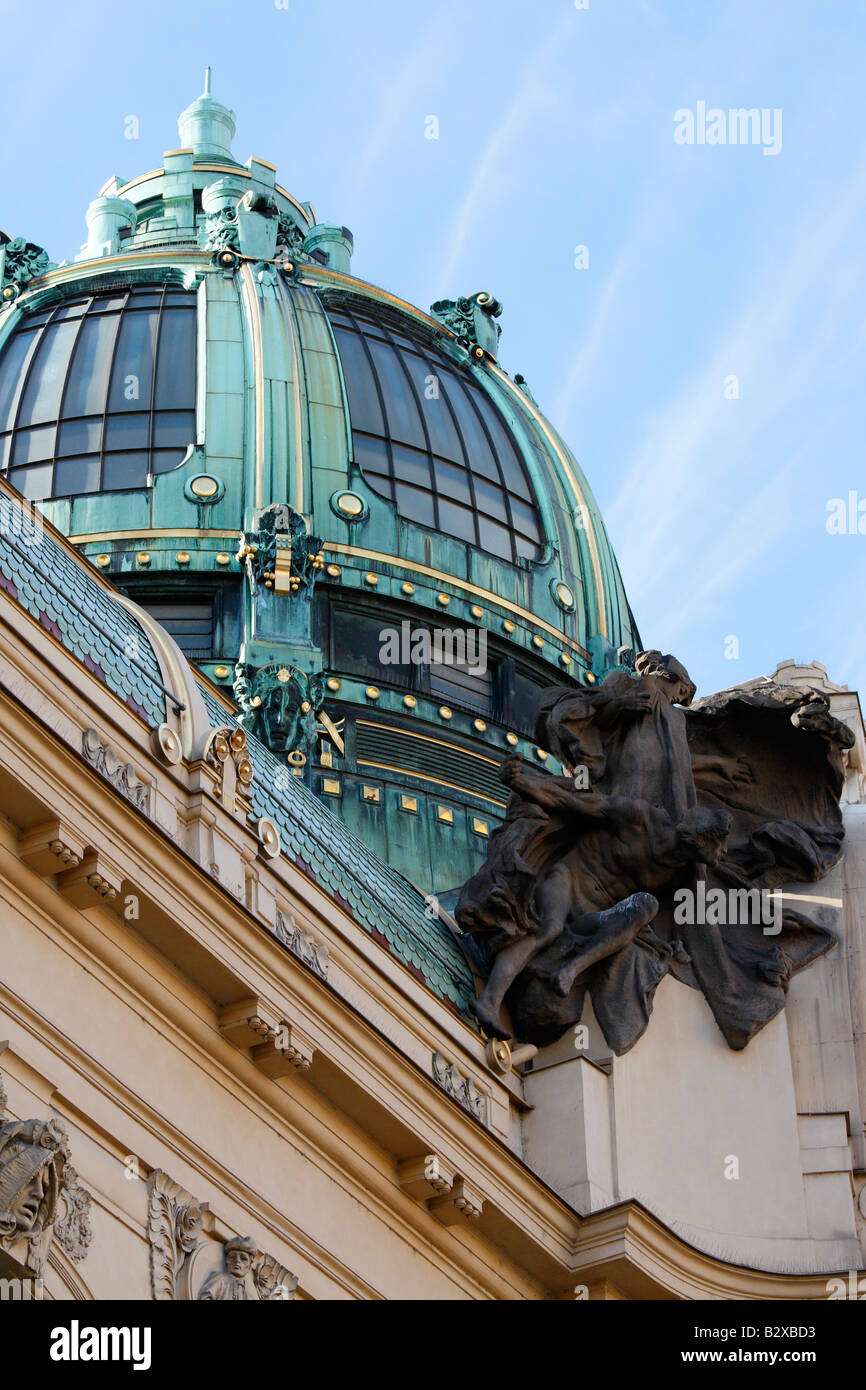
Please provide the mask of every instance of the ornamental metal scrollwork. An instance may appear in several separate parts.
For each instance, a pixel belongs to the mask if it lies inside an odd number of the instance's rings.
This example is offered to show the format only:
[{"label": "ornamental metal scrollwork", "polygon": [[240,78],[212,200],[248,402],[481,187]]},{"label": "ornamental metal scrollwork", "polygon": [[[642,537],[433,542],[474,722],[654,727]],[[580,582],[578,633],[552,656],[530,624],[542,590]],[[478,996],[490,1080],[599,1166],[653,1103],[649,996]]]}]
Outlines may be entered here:
[{"label": "ornamental metal scrollwork", "polygon": [[0,230],[0,290],[3,302],[8,302],[16,298],[31,280],[57,267],[50,259],[43,248],[20,237],[10,238]]}]

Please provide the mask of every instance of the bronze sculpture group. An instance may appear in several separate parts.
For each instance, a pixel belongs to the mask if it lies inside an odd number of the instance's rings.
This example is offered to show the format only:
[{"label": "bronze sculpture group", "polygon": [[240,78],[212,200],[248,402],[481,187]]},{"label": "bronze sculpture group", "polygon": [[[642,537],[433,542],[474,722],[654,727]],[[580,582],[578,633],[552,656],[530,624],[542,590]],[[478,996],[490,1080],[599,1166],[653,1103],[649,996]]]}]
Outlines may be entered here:
[{"label": "bronze sculpture group", "polygon": [[777,924],[768,929],[761,920],[700,920],[701,912],[673,914],[674,899],[704,903],[707,887],[730,890],[742,900],[822,877],[842,855],[842,755],[854,736],[829,714],[827,697],[815,690],[764,682],[755,689],[736,688],[692,705],[696,690],[683,666],[672,656],[648,650],[637,655],[633,669],[614,670],[597,686],[554,688],[544,693],[537,713],[536,737],[562,764],[563,776],[526,771],[517,755],[505,759],[500,776],[511,791],[505,823],[491,837],[487,861],[462,890],[456,913],[467,953],[485,983],[472,1007],[486,1036],[548,1044],[580,1020],[587,992],[611,1050],[622,1054],[646,1028],[656,987],[667,972],[703,991],[730,1046],[740,1048],[783,1007],[790,976],[834,945],[834,935],[820,919],[805,916],[781,896]]}]

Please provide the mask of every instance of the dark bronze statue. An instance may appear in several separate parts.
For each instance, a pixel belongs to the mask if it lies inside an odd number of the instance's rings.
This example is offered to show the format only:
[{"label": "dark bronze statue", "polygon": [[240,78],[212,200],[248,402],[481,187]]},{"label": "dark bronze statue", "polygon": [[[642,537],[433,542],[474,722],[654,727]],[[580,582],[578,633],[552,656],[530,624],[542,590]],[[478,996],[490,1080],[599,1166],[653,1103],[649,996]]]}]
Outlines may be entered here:
[{"label": "dark bronze statue", "polygon": [[[703,991],[731,1047],[742,1047],[782,1006],[791,975],[835,944],[832,932],[774,898],[774,917],[704,913],[704,905],[718,900],[765,910],[768,894],[782,884],[820,878],[841,857],[841,752],[853,741],[849,730],[830,716],[821,692],[765,683],[758,692],[728,691],[690,707],[696,688],[677,659],[651,650],[636,656],[634,671],[614,671],[597,688],[552,688],[540,699],[535,738],[558,757],[567,775],[559,777],[525,771],[518,756],[506,758],[500,776],[512,790],[505,823],[492,835],[486,864],[463,888],[456,914],[472,962],[488,978],[473,1008],[486,1035],[547,1044],[580,1019],[587,991],[610,1047],[619,1054],[633,1045],[647,1026],[655,988],[667,972]],[[512,1027],[502,1020],[503,1005],[511,1014]]]}]

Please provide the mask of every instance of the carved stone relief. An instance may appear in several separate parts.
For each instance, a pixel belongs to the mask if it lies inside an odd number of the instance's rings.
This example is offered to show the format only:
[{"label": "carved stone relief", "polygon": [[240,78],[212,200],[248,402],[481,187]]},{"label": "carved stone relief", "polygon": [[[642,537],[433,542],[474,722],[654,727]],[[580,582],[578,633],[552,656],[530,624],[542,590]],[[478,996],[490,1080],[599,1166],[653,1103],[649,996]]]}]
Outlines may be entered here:
[{"label": "carved stone relief", "polygon": [[224,1243],[205,1231],[206,1204],[198,1203],[190,1193],[161,1170],[152,1171],[148,1184],[148,1228],[153,1296],[158,1301],[284,1301],[294,1299],[298,1276],[291,1273],[272,1256],[260,1251],[251,1236],[232,1237]]},{"label": "carved stone relief", "polygon": [[66,1128],[57,1120],[16,1120],[6,1116],[6,1091],[0,1078],[0,1272],[5,1277],[41,1278],[53,1239],[76,1260],[83,1259],[91,1239],[89,1212],[90,1198],[69,1161],[69,1143]]},{"label": "carved stone relief", "polygon": [[147,815],[149,807],[149,787],[138,779],[132,764],[121,762],[112,748],[102,741],[97,731],[91,728],[84,731],[82,738],[82,751],[88,762],[129,801],[139,810]]}]

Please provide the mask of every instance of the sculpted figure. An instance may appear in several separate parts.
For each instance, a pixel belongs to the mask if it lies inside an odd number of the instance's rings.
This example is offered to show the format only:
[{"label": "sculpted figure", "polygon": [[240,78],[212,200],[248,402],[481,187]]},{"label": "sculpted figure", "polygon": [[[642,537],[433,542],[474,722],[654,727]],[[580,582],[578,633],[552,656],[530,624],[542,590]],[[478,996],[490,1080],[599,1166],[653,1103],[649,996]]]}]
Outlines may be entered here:
[{"label": "sculpted figure", "polygon": [[[57,1211],[58,1200],[64,1188],[64,1175],[69,1156],[66,1132],[57,1121],[24,1121],[8,1120],[0,1126],[0,1251],[14,1252],[16,1258],[21,1257],[27,1269],[36,1274],[41,1272]],[[0,1089],[0,1102],[5,1103]]]},{"label": "sculpted figure", "polygon": [[545,1044],[579,1021],[587,991],[610,1047],[619,1054],[635,1044],[648,1023],[655,988],[667,972],[704,993],[730,1047],[740,1048],[783,1007],[790,977],[836,943],[827,925],[779,903],[770,934],[756,921],[675,916],[674,901],[702,901],[719,884],[759,895],[779,885],[820,879],[841,856],[842,830],[839,803],[843,751],[854,738],[830,713],[826,697],[816,690],[761,683],[757,689],[725,691],[690,708],[696,689],[677,658],[652,650],[637,654],[633,671],[613,671],[598,687],[550,689],[539,701],[535,738],[563,764],[567,777],[525,773],[516,757],[505,760],[502,777],[512,790],[505,822],[490,839],[487,861],[463,888],[456,912],[466,953],[486,982],[473,1008],[489,1036],[509,1037],[500,1012],[507,1005],[519,1040]]},{"label": "sculpted figure", "polygon": [[200,1301],[245,1301],[254,1299],[254,1295],[249,1292],[248,1280],[258,1253],[256,1244],[251,1237],[237,1237],[227,1241],[225,1245],[225,1271],[212,1274],[205,1282],[198,1297]]},{"label": "sculpted figure", "polygon": [[[652,891],[670,882],[676,870],[687,863],[717,862],[724,848],[731,817],[725,812],[704,811],[693,805],[676,824],[666,810],[638,797],[610,796],[575,789],[572,780],[522,772],[520,755],[512,755],[504,763],[500,775],[516,796],[545,812],[545,835],[563,839],[562,854],[535,877],[524,917],[525,928],[499,940],[488,982],[472,1008],[488,1036],[510,1037],[498,1018],[506,992],[531,961],[559,942],[554,964],[544,973],[546,986],[565,998],[579,976],[602,960],[626,948],[657,914],[660,905]],[[484,932],[485,924],[464,898],[458,908],[458,920],[466,931]]]}]

